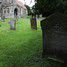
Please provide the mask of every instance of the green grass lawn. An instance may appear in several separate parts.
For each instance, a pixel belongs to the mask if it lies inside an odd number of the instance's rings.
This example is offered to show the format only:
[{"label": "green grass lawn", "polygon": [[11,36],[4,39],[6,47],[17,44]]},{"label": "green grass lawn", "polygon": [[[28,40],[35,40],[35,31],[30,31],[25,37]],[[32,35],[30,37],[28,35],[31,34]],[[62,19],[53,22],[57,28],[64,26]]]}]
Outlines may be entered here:
[{"label": "green grass lawn", "polygon": [[0,67],[60,67],[60,64],[58,64],[55,62],[50,61],[44,58],[43,60],[42,57],[42,33],[40,27],[40,23],[38,20],[38,30],[31,30],[30,25],[30,23],[29,18],[27,19],[20,19],[18,20],[16,28],[18,29],[14,30],[16,31],[10,30],[10,27],[8,23],[9,19],[6,19],[4,23],[3,21],[1,24],[0,31]]}]

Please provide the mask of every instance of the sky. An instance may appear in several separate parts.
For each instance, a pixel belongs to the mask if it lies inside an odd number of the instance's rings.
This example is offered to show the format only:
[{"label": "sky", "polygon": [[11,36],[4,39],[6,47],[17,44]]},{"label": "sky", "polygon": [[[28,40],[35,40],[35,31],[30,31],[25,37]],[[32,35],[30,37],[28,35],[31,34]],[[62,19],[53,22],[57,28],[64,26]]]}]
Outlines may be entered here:
[{"label": "sky", "polygon": [[24,4],[25,4],[31,7],[35,4],[34,0],[24,0],[26,1],[22,0],[18,0],[20,1]]}]

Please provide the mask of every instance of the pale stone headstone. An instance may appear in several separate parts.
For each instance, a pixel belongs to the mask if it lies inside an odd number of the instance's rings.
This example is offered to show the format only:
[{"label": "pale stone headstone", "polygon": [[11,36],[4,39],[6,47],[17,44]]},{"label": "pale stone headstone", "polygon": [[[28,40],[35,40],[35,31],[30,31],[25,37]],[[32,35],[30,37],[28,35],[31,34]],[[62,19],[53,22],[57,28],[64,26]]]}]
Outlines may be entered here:
[{"label": "pale stone headstone", "polygon": [[15,26],[16,21],[15,20],[11,20],[9,21],[10,27],[11,30],[15,30],[16,27]]}]

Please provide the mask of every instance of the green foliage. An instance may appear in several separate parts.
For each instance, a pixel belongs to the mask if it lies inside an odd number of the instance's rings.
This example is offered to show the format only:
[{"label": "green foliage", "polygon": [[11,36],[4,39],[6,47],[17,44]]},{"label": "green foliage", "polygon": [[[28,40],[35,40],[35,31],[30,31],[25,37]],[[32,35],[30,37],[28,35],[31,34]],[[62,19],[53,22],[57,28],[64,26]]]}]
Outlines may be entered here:
[{"label": "green foliage", "polygon": [[27,9],[28,13],[28,15],[31,15],[32,13],[30,7],[27,5],[25,5]]},{"label": "green foliage", "polygon": [[36,0],[37,3],[35,4],[37,7],[39,11],[39,13],[43,15],[44,16],[48,16],[56,12],[59,12],[64,13],[67,9],[66,10],[67,4],[66,5],[67,1],[65,0]]},{"label": "green foliage", "polygon": [[32,10],[35,15],[37,14],[38,16],[40,14],[38,9],[37,4],[36,4],[32,6]]}]

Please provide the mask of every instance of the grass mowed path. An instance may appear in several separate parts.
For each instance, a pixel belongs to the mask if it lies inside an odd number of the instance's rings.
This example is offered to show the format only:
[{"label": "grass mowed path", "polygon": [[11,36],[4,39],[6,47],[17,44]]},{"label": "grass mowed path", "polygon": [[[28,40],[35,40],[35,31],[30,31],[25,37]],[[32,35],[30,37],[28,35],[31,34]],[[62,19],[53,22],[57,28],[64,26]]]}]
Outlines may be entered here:
[{"label": "grass mowed path", "polygon": [[17,23],[17,29],[14,31],[13,31],[9,29],[10,27],[8,23],[9,19],[5,20],[5,22],[1,23],[0,32],[0,67],[52,67],[54,64],[54,67],[60,67],[60,64],[56,64],[55,62],[50,61],[46,59],[42,59],[42,36],[40,26],[39,20],[38,23],[38,30],[34,31],[36,30],[31,30],[30,26],[30,22],[28,17],[27,19],[19,19]]}]

